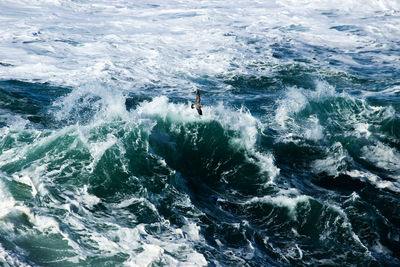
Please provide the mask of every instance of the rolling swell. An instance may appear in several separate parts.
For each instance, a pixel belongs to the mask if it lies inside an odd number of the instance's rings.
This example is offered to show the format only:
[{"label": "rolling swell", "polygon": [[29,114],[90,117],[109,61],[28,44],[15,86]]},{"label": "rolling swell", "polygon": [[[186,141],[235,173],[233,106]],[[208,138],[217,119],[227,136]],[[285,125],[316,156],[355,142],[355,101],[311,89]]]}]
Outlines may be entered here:
[{"label": "rolling swell", "polygon": [[[2,155],[1,170],[6,178],[4,184],[11,194],[6,200],[8,208],[20,212],[6,213],[12,220],[23,220],[21,224],[12,223],[16,231],[33,232],[25,238],[16,238],[6,232],[1,233],[9,242],[5,242],[5,249],[31,251],[29,240],[33,235],[37,239],[34,243],[41,246],[45,254],[38,254],[33,258],[26,255],[26,261],[46,265],[56,261],[60,264],[66,263],[75,257],[80,264],[95,264],[100,254],[109,251],[110,255],[103,258],[105,262],[125,262],[131,260],[137,263],[130,255],[146,255],[146,241],[141,242],[128,254],[102,248],[105,237],[111,245],[120,241],[127,235],[119,232],[129,231],[128,237],[143,236],[166,236],[166,240],[158,245],[148,245],[148,260],[153,261],[154,251],[160,251],[160,262],[173,263],[178,260],[199,264],[203,261],[202,256],[193,250],[192,246],[201,240],[192,221],[207,221],[201,209],[209,209],[226,187],[232,187],[232,192],[240,189],[243,193],[255,190],[256,186],[270,180],[266,173],[261,180],[253,179],[262,171],[256,162],[265,159],[252,150],[253,134],[227,128],[211,117],[204,122],[180,114],[186,105],[169,104],[165,97],[146,104],[132,112],[137,122],[123,120],[117,117],[105,122],[66,126],[58,130],[21,130],[3,135],[3,141],[12,140],[15,146]],[[166,117],[148,112],[160,105],[169,113]],[[173,239],[180,244],[184,238],[189,239],[195,239],[186,245],[179,244],[179,254],[171,243]],[[241,120],[240,116],[252,118],[247,112],[237,116],[227,110],[233,120]],[[243,121],[243,128],[253,130],[252,122]],[[220,107],[219,114],[213,116],[226,116],[224,109]],[[238,178],[247,174],[249,179],[244,181]],[[194,255],[193,259],[186,258],[190,253]],[[32,191],[21,190],[31,186]],[[80,254],[74,252],[78,246]],[[267,156],[267,163],[273,163]],[[103,218],[100,223],[95,218]],[[232,155],[228,160],[226,154]],[[53,233],[49,238],[48,231]],[[272,164],[272,171],[276,172]],[[200,204],[194,206],[192,202]]]},{"label": "rolling swell", "polygon": [[[340,94],[323,82],[312,91],[289,87],[285,97],[277,100],[277,110],[271,123],[264,125],[246,110],[232,110],[221,105],[205,107],[206,115],[201,118],[186,112],[188,105],[171,103],[164,97],[138,103],[133,110],[118,112],[104,120],[69,125],[43,131],[35,128],[5,133],[2,138],[4,152],[0,156],[2,161],[3,191],[7,187],[5,221],[12,221],[13,231],[24,231],[29,234],[24,238],[12,236],[6,231],[2,231],[3,247],[8,251],[32,251],[32,242],[44,252],[33,257],[21,253],[13,260],[45,265],[56,262],[62,265],[75,260],[78,264],[121,263],[128,262],[139,264],[155,262],[175,265],[178,261],[197,264],[205,261],[228,265],[235,264],[245,265],[338,264],[343,261],[355,264],[374,264],[387,261],[378,254],[371,253],[369,249],[381,246],[397,252],[398,243],[385,237],[385,233],[396,235],[398,219],[391,211],[396,205],[394,201],[397,183],[384,184],[386,180],[393,182],[397,171],[372,165],[362,148],[369,145],[383,150],[386,132],[381,130],[392,119],[390,109],[378,109],[346,94]],[[101,101],[96,105],[101,112],[109,113],[107,102],[94,94],[89,101]],[[354,126],[364,123],[374,123],[368,130]],[[370,227],[378,223],[380,231]],[[74,101],[82,102],[80,93]],[[94,109],[91,116],[95,118],[98,111]],[[64,102],[71,101],[70,96],[65,96]],[[338,194],[325,194],[331,189]],[[393,205],[391,209],[387,209],[388,202]],[[119,103],[128,103],[122,98]]]},{"label": "rolling swell", "polygon": [[[392,148],[397,146],[398,141],[387,127],[396,127],[397,116],[393,112],[392,107],[376,106],[368,102],[345,93],[339,93],[326,83],[318,83],[314,90],[295,88],[288,88],[285,98],[281,99],[271,127],[278,132],[279,142],[273,146],[276,163],[281,169],[281,174],[300,191],[307,195],[312,195],[340,214],[338,218],[343,218],[348,225],[357,226],[349,229],[349,234],[359,246],[361,255],[348,255],[347,260],[353,259],[358,264],[357,256],[367,260],[362,264],[375,264],[373,258],[386,265],[398,264],[397,260],[382,255],[382,247],[396,259],[399,243],[387,237],[386,233],[397,233],[398,217],[387,208],[398,210],[398,206],[388,196],[395,196],[399,190],[397,162],[399,155]],[[293,169],[298,174],[293,178]],[[342,240],[343,236],[338,236],[336,240]],[[326,195],[329,191],[336,193]],[[340,254],[345,254],[345,252],[334,252]]]}]

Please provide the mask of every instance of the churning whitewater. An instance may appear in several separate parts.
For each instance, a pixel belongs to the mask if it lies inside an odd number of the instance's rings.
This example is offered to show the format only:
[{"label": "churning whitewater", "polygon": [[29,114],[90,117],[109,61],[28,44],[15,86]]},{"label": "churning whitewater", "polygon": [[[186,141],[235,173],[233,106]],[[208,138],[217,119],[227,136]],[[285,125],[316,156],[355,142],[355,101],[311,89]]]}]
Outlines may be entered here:
[{"label": "churning whitewater", "polygon": [[[47,0],[39,1],[0,1],[0,266],[359,266],[400,266],[400,17],[400,2],[393,0],[336,0],[210,1],[111,1]],[[201,109],[190,109],[198,91],[201,95]]]}]

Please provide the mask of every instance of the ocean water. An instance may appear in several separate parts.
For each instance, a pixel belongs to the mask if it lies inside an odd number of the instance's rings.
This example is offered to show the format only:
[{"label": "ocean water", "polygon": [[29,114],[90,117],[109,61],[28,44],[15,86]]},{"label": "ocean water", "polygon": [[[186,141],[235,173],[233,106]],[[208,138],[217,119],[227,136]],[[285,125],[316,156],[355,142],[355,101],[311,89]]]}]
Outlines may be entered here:
[{"label": "ocean water", "polygon": [[[34,0],[2,0],[0,4],[0,266],[351,266],[400,266],[400,2],[396,0],[324,0],[218,1]],[[201,93],[203,117],[190,108],[197,89]]]}]

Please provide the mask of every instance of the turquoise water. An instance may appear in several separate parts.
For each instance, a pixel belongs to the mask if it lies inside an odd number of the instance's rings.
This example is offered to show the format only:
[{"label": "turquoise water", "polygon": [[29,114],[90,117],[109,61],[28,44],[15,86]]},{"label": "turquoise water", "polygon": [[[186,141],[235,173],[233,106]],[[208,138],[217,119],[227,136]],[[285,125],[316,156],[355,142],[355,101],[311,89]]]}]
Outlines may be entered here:
[{"label": "turquoise water", "polygon": [[[400,122],[399,19],[400,5],[393,1],[367,1],[363,4],[347,1],[292,2],[284,0],[265,3],[246,1],[231,4],[212,1],[148,3],[60,1],[27,4],[22,1],[1,3],[0,51],[0,266],[336,266],[400,266]],[[203,117],[190,108],[198,88],[201,94]]]}]

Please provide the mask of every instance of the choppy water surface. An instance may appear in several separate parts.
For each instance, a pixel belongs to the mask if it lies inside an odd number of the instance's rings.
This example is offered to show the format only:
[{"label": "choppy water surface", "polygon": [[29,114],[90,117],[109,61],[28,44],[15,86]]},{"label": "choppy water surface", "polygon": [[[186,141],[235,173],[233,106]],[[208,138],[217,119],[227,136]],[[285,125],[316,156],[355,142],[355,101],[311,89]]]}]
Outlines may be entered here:
[{"label": "choppy water surface", "polygon": [[[221,1],[41,1],[5,1],[0,4],[0,266],[297,266],[312,265],[400,266],[400,3],[393,0],[343,1]],[[190,108],[197,88],[201,92],[204,116],[200,116]]]}]

